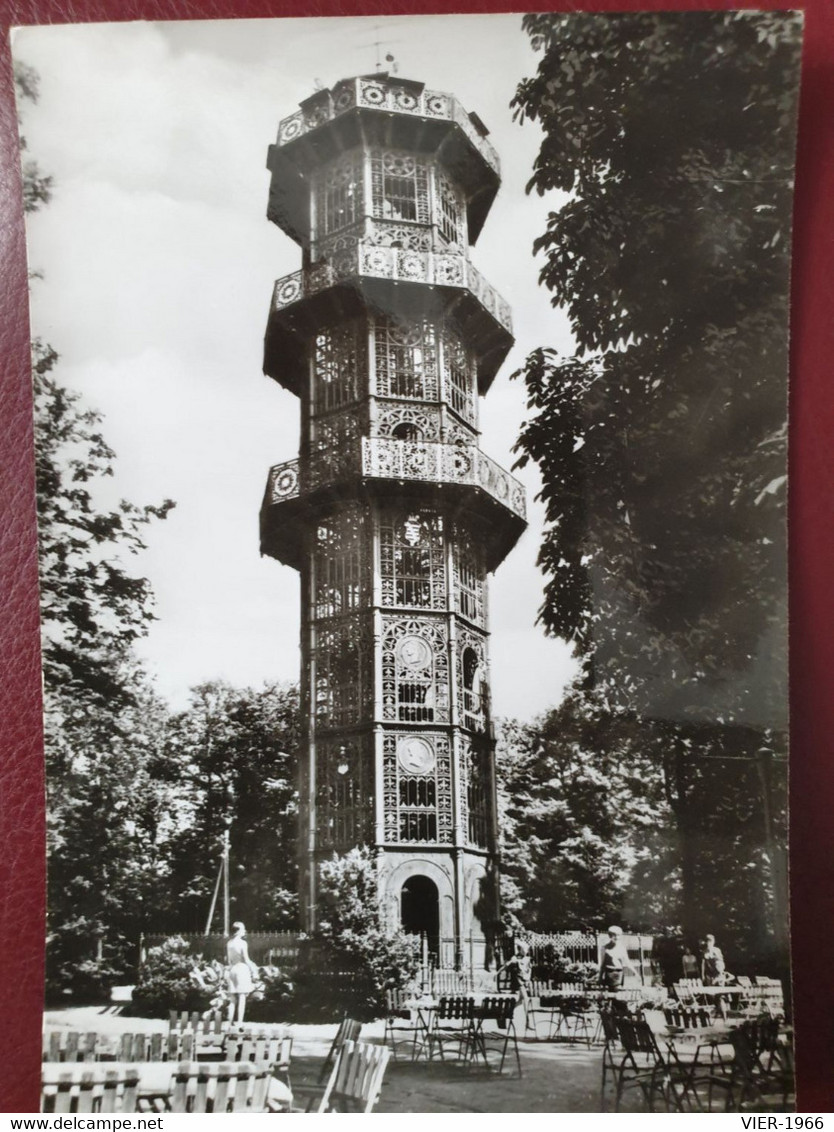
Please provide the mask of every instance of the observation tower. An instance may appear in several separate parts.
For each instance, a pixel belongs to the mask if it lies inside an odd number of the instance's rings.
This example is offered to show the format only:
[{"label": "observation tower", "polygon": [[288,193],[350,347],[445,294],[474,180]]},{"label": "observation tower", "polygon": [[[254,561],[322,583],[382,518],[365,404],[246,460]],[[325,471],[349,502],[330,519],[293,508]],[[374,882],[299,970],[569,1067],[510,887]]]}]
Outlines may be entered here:
[{"label": "observation tower", "polygon": [[317,861],[360,845],[371,846],[377,856],[383,905],[390,924],[424,934],[440,966],[452,966],[478,946],[498,916],[494,747],[489,707],[487,575],[498,567],[526,527],[524,488],[478,448],[478,405],[513,343],[509,307],[471,264],[467,249],[478,237],[499,186],[499,162],[483,124],[452,96],[385,73],[347,79],[313,95],[282,123],[267,160],[271,175],[268,217],[302,247],[302,269],[276,282],[265,337],[264,372],[300,398],[300,456],[271,468],[261,514],[261,552],[299,570],[301,585],[301,907],[305,930],[316,927]]}]

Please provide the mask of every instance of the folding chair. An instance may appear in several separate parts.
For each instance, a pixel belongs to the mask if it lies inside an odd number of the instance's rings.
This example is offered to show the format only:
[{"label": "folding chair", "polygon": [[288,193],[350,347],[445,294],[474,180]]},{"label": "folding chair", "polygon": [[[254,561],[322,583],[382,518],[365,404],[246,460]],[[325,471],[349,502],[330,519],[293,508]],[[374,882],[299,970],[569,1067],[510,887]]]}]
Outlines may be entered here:
[{"label": "folding chair", "polygon": [[347,1041],[357,1041],[361,1033],[362,1023],[345,1017],[340,1024],[336,1034],[319,1072],[316,1083],[299,1085],[294,1092],[309,1096],[306,1111],[312,1112],[317,1101],[321,1096],[340,1052]]},{"label": "folding chair", "polygon": [[92,1113],[135,1112],[139,1070],[133,1065],[122,1070],[110,1069],[105,1065],[56,1066],[47,1064],[43,1068],[41,1092],[41,1111],[45,1113]]},{"label": "folding chair", "polygon": [[384,1074],[392,1052],[386,1047],[345,1040],[340,1052],[318,1109],[319,1113],[332,1112],[372,1112],[379,1098]]},{"label": "folding chair", "polygon": [[457,995],[441,996],[438,1008],[433,1014],[426,1037],[429,1060],[433,1059],[435,1045],[439,1050],[441,1060],[445,1060],[445,1046],[447,1042],[457,1044],[457,1057],[465,1060],[469,1049],[474,1017],[475,1003],[471,996]]},{"label": "folding chair", "polygon": [[[512,1041],[519,1076],[523,1074],[514,1019],[517,1002],[515,996],[500,995],[486,997],[479,1003],[475,1003],[468,1041],[468,1046],[465,1056],[466,1061],[473,1062],[479,1054],[483,1059],[485,1068],[492,1070],[488,1054],[495,1047],[500,1046],[500,1059],[497,1071],[500,1075],[503,1069],[508,1047]],[[495,1022],[496,1030],[486,1030],[485,1022]]]},{"label": "folding chair", "polygon": [[418,1038],[424,1035],[424,1030],[419,1011],[406,1005],[410,997],[409,991],[388,989],[386,993],[386,1006],[384,1040],[386,1045],[390,1045],[392,1055],[396,1061],[396,1050],[398,1042],[411,1043],[411,1061],[416,1057]]}]

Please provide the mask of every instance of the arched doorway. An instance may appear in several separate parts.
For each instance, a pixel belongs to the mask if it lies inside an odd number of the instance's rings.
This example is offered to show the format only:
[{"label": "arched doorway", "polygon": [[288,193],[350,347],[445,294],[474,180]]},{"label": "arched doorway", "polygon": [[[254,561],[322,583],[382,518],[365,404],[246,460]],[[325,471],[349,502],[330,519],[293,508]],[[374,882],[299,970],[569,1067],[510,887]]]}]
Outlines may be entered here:
[{"label": "arched doorway", "polygon": [[433,881],[424,875],[415,875],[405,880],[401,892],[401,919],[402,927],[405,932],[426,937],[429,951],[436,956],[439,950],[439,896],[437,887]]}]

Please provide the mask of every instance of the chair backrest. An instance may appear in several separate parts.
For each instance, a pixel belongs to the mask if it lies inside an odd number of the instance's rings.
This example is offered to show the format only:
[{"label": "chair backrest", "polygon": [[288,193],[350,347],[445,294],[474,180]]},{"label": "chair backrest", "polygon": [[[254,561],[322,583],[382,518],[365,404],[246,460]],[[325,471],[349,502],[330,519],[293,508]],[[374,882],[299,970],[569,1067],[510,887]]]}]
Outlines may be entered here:
[{"label": "chair backrest", "polygon": [[450,996],[442,996],[439,1001],[438,1016],[440,1020],[464,1019],[470,1019],[474,1016],[475,1004],[473,997],[460,995],[452,995]]},{"label": "chair backrest", "polygon": [[321,1069],[318,1079],[319,1084],[323,1083],[332,1069],[340,1051],[346,1041],[357,1041],[361,1033],[361,1023],[346,1017],[341,1022]]},{"label": "chair backrest", "polygon": [[517,1003],[515,996],[501,995],[485,996],[479,1003],[475,1004],[474,1012],[479,1018],[487,1020],[495,1020],[500,1029],[513,1024],[515,1011]]},{"label": "chair backrest", "polygon": [[372,1112],[378,1100],[385,1071],[391,1052],[388,1047],[350,1041],[346,1041],[341,1049],[320,1105],[318,1112]]},{"label": "chair backrest", "polygon": [[656,1059],[660,1058],[659,1049],[652,1029],[645,1021],[627,1016],[620,1016],[616,1021],[618,1038],[626,1053],[633,1055],[637,1054],[648,1055]]},{"label": "chair backrest", "polygon": [[57,1030],[44,1033],[43,1050],[43,1060],[51,1062],[91,1062],[97,1060],[99,1043],[99,1034],[95,1032],[80,1033],[75,1031],[63,1031]]},{"label": "chair backrest", "polygon": [[751,977],[741,975],[736,978],[737,985],[743,987],[748,988],[752,986],[752,982]]},{"label": "chair backrest", "polygon": [[171,1111],[179,1113],[214,1113],[261,1112],[265,1109],[270,1073],[269,1066],[265,1064],[255,1064],[248,1062],[224,1063],[182,1062],[175,1073],[171,1102]]},{"label": "chair backrest", "polygon": [[111,1069],[104,1063],[99,1065],[54,1066],[46,1065],[43,1070],[41,1092],[41,1111],[47,1113],[136,1112],[136,1094],[140,1071],[134,1066],[129,1066],[121,1070]]},{"label": "chair backrest", "polygon": [[271,1066],[276,1065],[288,1068],[293,1038],[286,1036],[267,1036],[245,1031],[240,1034],[227,1034],[223,1044],[223,1057],[225,1061],[234,1062],[248,1061],[265,1063]]}]

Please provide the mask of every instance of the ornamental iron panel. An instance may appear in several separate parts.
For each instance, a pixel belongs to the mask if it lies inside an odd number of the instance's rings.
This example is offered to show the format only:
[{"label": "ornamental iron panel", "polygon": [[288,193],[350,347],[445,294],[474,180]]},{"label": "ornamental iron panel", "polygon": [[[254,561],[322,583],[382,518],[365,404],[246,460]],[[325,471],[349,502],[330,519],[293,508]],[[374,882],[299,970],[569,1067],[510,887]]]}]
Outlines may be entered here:
[{"label": "ornamental iron panel", "polygon": [[382,76],[371,79],[351,79],[339,84],[332,92],[332,97],[311,108],[299,111],[281,120],[278,132],[278,145],[282,147],[323,124],[359,106],[366,108],[453,122],[457,124],[477,151],[496,173],[501,169],[497,151],[476,128],[463,106],[452,94],[424,89],[419,91]]},{"label": "ornamental iron panel", "polygon": [[450,252],[441,253],[375,246],[363,240],[350,244],[331,259],[318,262],[303,270],[292,273],[277,280],[273,292],[272,311],[279,311],[324,289],[358,276],[422,283],[466,289],[476,298],[484,309],[508,332],[512,333],[512,321],[509,306],[464,255]]},{"label": "ornamental iron panel", "polygon": [[373,640],[367,620],[363,616],[354,614],[337,619],[322,620],[315,624],[315,715],[317,727],[326,730],[353,726],[369,719],[371,714],[373,675]]},{"label": "ornamental iron panel", "polygon": [[358,845],[369,844],[373,841],[374,803],[374,768],[373,741],[371,735],[341,739],[335,738],[319,741],[316,746],[315,795],[316,799],[318,848],[326,850],[346,850]]},{"label": "ornamental iron panel", "polygon": [[429,723],[444,723],[449,721],[449,692],[448,629],[445,620],[438,618],[394,618],[386,615],[383,619],[383,633],[381,659],[382,677],[383,719],[396,722]]},{"label": "ornamental iron panel", "polygon": [[448,844],[453,841],[452,765],[451,746],[447,735],[425,732],[415,733],[389,732],[383,736],[383,788],[384,840],[388,845],[403,842]]},{"label": "ornamental iron panel", "polygon": [[442,516],[436,513],[398,508],[383,510],[379,519],[380,546],[381,598],[383,606],[412,607],[424,609],[443,610],[447,605],[447,593],[445,559],[444,524]]},{"label": "ornamental iron panel", "polygon": [[355,503],[320,521],[315,530],[313,556],[313,616],[317,619],[333,617],[362,609],[368,604],[370,593],[370,533],[367,514],[364,507]]}]

